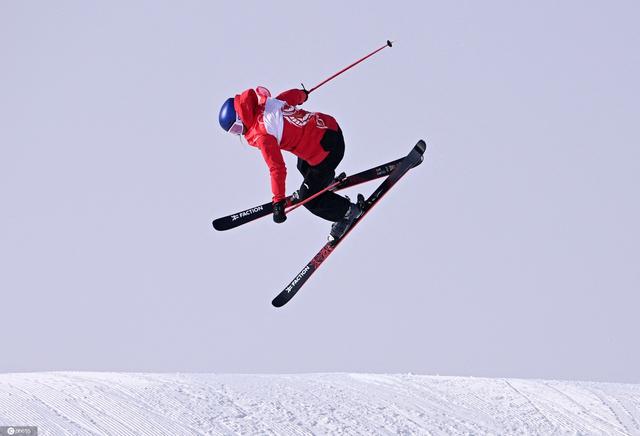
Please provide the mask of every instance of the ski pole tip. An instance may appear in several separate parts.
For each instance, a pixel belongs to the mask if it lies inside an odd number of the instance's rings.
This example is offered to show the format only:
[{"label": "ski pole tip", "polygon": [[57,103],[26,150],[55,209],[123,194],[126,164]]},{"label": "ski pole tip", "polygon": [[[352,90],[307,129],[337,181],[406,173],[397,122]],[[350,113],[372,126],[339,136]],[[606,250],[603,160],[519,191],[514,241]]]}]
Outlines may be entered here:
[{"label": "ski pole tip", "polygon": [[388,47],[392,47],[393,43],[393,41],[387,40],[387,45]]}]

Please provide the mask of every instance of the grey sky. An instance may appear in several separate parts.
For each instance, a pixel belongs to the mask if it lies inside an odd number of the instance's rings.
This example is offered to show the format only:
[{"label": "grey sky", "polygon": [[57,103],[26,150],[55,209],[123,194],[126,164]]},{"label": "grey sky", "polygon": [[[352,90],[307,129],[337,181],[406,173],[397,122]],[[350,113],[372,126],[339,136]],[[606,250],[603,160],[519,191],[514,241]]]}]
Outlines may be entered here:
[{"label": "grey sky", "polygon": [[[0,190],[2,201],[0,220],[0,371],[83,370],[246,372],[373,371],[458,375],[535,377],[640,382],[637,312],[640,286],[640,155],[639,146],[640,8],[636,2],[349,2],[117,2],[17,2],[0,0]],[[421,137],[429,143],[425,164],[413,171],[375,209],[287,307],[275,310],[269,302],[323,244],[330,225],[304,211],[296,211],[283,226],[266,219],[234,231],[214,232],[210,220],[270,199],[268,173],[259,153],[220,131],[216,113],[224,99],[246,88],[264,84],[274,93],[304,84],[309,87],[390,39],[398,44],[312,94],[306,108],[335,115],[345,133],[348,151],[340,168],[349,173],[402,156]],[[300,183],[293,156],[288,155],[288,192]]]}]

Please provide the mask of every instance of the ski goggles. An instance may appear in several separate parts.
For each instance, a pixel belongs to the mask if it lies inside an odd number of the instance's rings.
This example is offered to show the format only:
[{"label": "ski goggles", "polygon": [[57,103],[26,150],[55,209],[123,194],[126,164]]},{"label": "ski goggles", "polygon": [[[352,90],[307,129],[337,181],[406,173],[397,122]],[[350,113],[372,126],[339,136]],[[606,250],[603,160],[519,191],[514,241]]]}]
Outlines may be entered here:
[{"label": "ski goggles", "polygon": [[238,116],[237,115],[235,123],[229,128],[228,132],[235,135],[242,135],[242,134],[244,130],[244,126],[242,122]]}]

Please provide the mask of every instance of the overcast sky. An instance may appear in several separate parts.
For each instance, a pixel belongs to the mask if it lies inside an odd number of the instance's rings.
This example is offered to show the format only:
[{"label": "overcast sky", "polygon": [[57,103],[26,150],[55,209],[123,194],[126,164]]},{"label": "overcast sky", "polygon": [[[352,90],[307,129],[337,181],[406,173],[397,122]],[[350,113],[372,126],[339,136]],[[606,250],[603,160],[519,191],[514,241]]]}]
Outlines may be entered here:
[{"label": "overcast sky", "polygon": [[[0,371],[65,370],[245,372],[357,371],[640,382],[640,294],[640,108],[640,6],[634,1],[444,2],[228,2],[84,1],[26,2],[0,0]],[[261,84],[275,93],[305,84],[308,88],[391,39],[397,44],[314,92],[304,108],[335,115],[345,134],[348,150],[339,169],[351,173],[400,157],[421,137],[429,143],[424,164],[411,172],[358,227],[287,306],[276,310],[269,302],[323,245],[331,225],[300,209],[280,226],[268,218],[229,232],[214,232],[210,220],[270,200],[269,176],[260,153],[221,131],[216,119],[225,98]],[[287,155],[289,193],[300,183],[293,156]],[[367,195],[375,184],[358,189]]]}]

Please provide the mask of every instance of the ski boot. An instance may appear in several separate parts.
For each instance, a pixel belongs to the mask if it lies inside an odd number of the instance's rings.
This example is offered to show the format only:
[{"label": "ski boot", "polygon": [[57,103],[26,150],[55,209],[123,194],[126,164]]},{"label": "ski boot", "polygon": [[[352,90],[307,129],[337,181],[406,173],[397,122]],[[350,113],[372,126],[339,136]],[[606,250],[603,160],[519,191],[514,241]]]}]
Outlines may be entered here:
[{"label": "ski boot", "polygon": [[364,213],[365,201],[363,194],[358,194],[356,203],[351,203],[351,204],[343,219],[332,224],[330,234],[328,238],[329,242],[333,242],[338,240],[344,235],[354,222],[358,218]]}]

